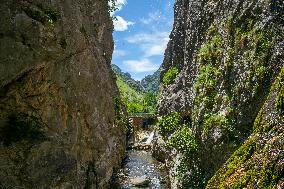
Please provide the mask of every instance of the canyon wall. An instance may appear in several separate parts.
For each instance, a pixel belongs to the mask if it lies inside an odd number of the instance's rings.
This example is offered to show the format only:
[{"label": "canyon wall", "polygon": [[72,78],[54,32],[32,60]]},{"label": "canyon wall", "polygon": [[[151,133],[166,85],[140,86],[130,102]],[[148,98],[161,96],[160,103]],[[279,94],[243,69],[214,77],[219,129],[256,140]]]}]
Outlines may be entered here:
[{"label": "canyon wall", "polygon": [[0,2],[0,128],[0,188],[107,188],[114,168],[119,166],[124,153],[125,143],[125,127],[123,123],[123,115],[119,101],[118,90],[115,83],[115,78],[110,65],[113,48],[113,41],[112,37],[113,25],[109,13],[108,1],[102,0],[65,0],[61,1],[21,0],[9,0]]},{"label": "canyon wall", "polygon": [[[154,147],[154,154],[158,156],[167,152],[169,158],[164,159],[168,165],[172,184],[172,188],[205,188],[209,181],[208,188],[262,188],[283,186],[283,144],[282,107],[282,79],[279,75],[284,63],[284,2],[279,0],[251,0],[247,1],[237,0],[177,0],[175,4],[175,19],[173,28],[166,51],[161,73],[162,88],[158,106],[158,113],[163,117],[159,124],[163,140],[159,137]],[[269,159],[270,149],[275,151],[274,159]],[[250,173],[260,170],[264,171],[262,175]],[[278,79],[280,84],[274,84]],[[261,169],[262,165],[267,167]]]}]

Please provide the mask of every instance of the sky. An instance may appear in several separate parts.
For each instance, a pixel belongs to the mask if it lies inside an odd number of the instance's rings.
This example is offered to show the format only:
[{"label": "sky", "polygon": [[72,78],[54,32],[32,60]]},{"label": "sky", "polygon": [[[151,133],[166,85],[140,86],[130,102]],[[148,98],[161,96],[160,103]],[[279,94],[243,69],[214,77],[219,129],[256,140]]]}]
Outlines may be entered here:
[{"label": "sky", "polygon": [[112,63],[117,65],[121,68],[123,72],[128,72],[136,80],[140,80],[147,75],[152,74],[159,68],[162,63],[165,50],[169,39],[169,35],[172,29],[173,19],[173,12],[174,0],[117,0],[117,9],[113,14],[116,18],[114,21],[114,28],[115,30],[113,34],[115,46]]}]

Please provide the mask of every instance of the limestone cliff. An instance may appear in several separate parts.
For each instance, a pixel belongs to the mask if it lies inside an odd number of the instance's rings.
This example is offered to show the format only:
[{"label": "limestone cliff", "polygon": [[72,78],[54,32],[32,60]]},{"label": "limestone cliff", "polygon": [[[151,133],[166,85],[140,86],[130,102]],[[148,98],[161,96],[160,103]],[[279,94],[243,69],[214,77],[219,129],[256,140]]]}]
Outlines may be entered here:
[{"label": "limestone cliff", "polygon": [[7,0],[0,3],[0,124],[0,188],[107,188],[114,168],[119,165],[124,152],[125,140],[125,132],[119,102],[118,92],[110,65],[113,48],[112,32],[113,26],[108,11],[108,3],[104,0],[65,0],[61,1],[21,0]]},{"label": "limestone cliff", "polygon": [[[284,16],[284,2],[277,0],[251,0],[247,1],[235,0],[177,0],[175,6],[175,19],[174,26],[166,52],[161,74],[162,90],[158,108],[161,115],[165,115],[160,123],[162,134],[166,143],[167,150],[172,154],[167,161],[171,175],[173,188],[204,188],[209,180],[222,166],[239,147],[248,139],[252,132],[254,121],[262,107],[269,117],[269,106],[263,106],[269,94],[273,83],[277,77],[284,63]],[[250,188],[262,188],[252,184],[261,180],[260,176],[247,175],[246,182]],[[207,188],[224,188],[226,185],[218,185],[218,177],[225,173],[223,168]],[[282,118],[280,115],[279,120],[272,131],[277,139],[283,135],[281,129],[281,122]],[[284,176],[280,175],[272,181],[268,179],[266,186],[276,186]],[[274,147],[278,150],[277,161],[283,162],[283,156],[278,155],[283,151],[283,144],[280,139],[279,146]],[[261,141],[261,136],[252,135],[257,146]],[[259,159],[267,157],[264,151],[257,151]],[[277,171],[283,172],[283,164],[277,163]],[[229,182],[231,177],[227,175],[219,179],[223,181]],[[240,173],[246,171],[237,166],[231,173],[236,173],[238,169]],[[261,145],[270,145],[274,140]],[[250,153],[245,159],[252,158]],[[179,112],[179,116],[170,112]],[[275,166],[269,162],[267,166]],[[268,120],[275,120],[271,116]],[[265,133],[263,139],[269,134]]]},{"label": "limestone cliff", "polygon": [[283,107],[283,83],[284,69],[283,67],[281,73],[270,90],[270,93],[258,114],[253,126],[253,133],[242,145],[239,149],[237,149],[225,164],[215,175],[209,182],[206,188],[210,189],[217,188],[280,188],[284,188],[284,146]]}]

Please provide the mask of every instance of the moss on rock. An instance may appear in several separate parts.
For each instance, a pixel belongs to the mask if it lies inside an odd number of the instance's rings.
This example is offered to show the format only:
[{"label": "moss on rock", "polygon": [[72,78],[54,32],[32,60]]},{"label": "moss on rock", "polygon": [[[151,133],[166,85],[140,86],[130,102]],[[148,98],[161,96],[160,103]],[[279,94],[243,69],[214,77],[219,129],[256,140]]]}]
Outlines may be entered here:
[{"label": "moss on rock", "polygon": [[284,68],[283,68],[280,73],[280,74],[278,78],[277,87],[279,91],[278,94],[276,102],[276,107],[280,114],[280,115],[284,115]]},{"label": "moss on rock", "polygon": [[178,72],[179,72],[177,67],[173,66],[169,68],[167,72],[163,75],[162,82],[164,85],[168,85],[173,84],[178,74]]},{"label": "moss on rock", "polygon": [[283,68],[281,72],[271,88],[270,94],[254,122],[253,133],[251,137],[235,152],[227,162],[211,179],[208,183],[207,188],[229,189],[248,188],[270,189],[278,187],[283,180],[284,176],[284,168],[283,163],[284,156],[283,152],[284,148],[284,143],[283,139],[284,135],[284,131],[281,123],[282,121],[281,109],[279,111],[279,93],[281,93],[282,85]]}]

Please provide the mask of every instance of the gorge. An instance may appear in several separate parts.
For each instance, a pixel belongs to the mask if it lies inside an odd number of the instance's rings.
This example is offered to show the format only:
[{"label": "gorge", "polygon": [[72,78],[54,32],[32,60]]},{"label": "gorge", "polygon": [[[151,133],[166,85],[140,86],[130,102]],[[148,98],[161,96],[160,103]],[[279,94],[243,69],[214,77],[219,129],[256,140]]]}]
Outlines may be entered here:
[{"label": "gorge", "polygon": [[[133,188],[213,189],[284,189],[284,82],[284,0],[175,0],[174,11],[174,23],[165,54],[163,63],[158,71],[139,82],[132,79],[130,74],[124,73],[118,67],[111,64],[114,46],[113,33],[113,21],[110,14],[113,8],[107,0],[51,0],[47,1],[33,0],[6,0],[0,2],[0,167],[0,188],[7,189],[80,188],[84,189]],[[136,113],[146,113],[156,117],[150,122],[143,120],[141,125],[129,121],[129,117],[137,116]],[[116,178],[120,183],[114,184]]]}]

